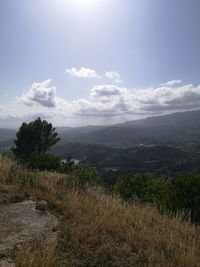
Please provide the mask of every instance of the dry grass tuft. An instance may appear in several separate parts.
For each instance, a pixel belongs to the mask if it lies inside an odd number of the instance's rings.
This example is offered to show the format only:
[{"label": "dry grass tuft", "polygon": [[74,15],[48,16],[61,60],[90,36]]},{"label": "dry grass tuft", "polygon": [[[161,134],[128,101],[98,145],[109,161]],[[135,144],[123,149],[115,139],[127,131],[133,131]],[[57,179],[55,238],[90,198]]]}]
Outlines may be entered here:
[{"label": "dry grass tuft", "polygon": [[[4,189],[10,194],[19,194],[38,199],[44,199],[49,203],[49,207],[61,215],[57,246],[53,249],[48,250],[44,256],[39,256],[38,251],[33,249],[27,252],[21,252],[18,256],[18,266],[22,267],[29,266],[78,266],[94,266],[126,267],[131,266],[144,267],[200,267],[200,228],[189,223],[184,223],[175,218],[159,214],[155,209],[148,207],[143,207],[125,202],[115,197],[108,195],[99,188],[90,188],[83,190],[77,190],[60,185],[59,180],[64,179],[64,175],[41,172],[41,173],[32,172],[24,169],[16,163],[5,158],[0,158],[0,191]],[[14,165],[16,178],[19,172],[24,182],[22,183],[15,179],[9,179]],[[36,183],[30,182],[28,177],[35,177]]]},{"label": "dry grass tuft", "polygon": [[49,246],[49,247],[46,253],[41,253],[42,250],[38,251],[40,250],[37,248],[33,251],[33,248],[31,249],[22,250],[17,253],[17,258],[16,267],[55,267],[57,266],[55,253],[55,249],[53,246]]}]

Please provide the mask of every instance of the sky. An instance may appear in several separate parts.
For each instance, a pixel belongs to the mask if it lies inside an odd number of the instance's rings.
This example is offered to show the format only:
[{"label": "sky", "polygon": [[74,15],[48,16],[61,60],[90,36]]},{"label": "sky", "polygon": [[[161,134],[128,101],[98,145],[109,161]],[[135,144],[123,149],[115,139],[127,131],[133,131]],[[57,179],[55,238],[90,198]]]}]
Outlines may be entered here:
[{"label": "sky", "polygon": [[200,109],[200,0],[194,0],[30,0],[0,0],[0,128],[16,128],[24,121],[30,121],[39,116],[50,121],[57,126],[107,125],[125,121],[182,111]]}]

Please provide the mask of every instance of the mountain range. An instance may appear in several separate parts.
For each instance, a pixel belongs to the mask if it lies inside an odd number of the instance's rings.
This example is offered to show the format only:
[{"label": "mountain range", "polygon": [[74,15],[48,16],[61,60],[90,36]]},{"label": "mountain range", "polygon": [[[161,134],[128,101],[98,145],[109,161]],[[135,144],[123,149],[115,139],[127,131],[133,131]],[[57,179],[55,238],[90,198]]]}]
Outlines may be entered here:
[{"label": "mountain range", "polygon": [[[187,111],[163,116],[149,117],[145,119],[129,121],[122,123],[109,126],[89,126],[72,128],[70,127],[56,127],[61,140],[58,146],[69,143],[94,144],[106,145],[118,148],[124,148],[137,145],[168,145],[189,142],[197,141],[200,133],[200,109],[195,111]],[[7,148],[12,144],[17,130],[4,129],[0,129],[0,150]]]},{"label": "mountain range", "polygon": [[162,145],[178,143],[185,143],[185,140],[192,141],[190,140],[198,138],[200,131],[200,110],[196,111],[190,111],[172,114],[163,116],[149,117],[145,119],[132,121],[127,121],[127,122],[110,126],[91,126],[75,128],[57,128],[58,131],[61,138],[61,144],[72,143],[77,142],[83,144],[96,144],[107,145],[120,148],[128,147],[141,144],[146,145],[150,145],[155,144]]}]

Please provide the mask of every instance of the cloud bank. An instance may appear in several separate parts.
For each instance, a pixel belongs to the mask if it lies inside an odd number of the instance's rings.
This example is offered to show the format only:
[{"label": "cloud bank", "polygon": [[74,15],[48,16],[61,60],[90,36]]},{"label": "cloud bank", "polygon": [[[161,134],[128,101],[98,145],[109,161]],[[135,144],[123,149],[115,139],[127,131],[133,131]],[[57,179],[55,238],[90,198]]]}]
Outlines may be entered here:
[{"label": "cloud bank", "polygon": [[56,87],[51,85],[51,79],[41,82],[33,83],[29,90],[17,99],[30,111],[30,113],[29,117],[34,116],[31,111],[37,109],[37,113],[49,116],[56,121],[60,119],[60,124],[66,125],[68,120],[77,122],[77,124],[82,124],[84,120],[87,124],[94,124],[111,121],[120,122],[124,120],[131,119],[141,118],[153,115],[158,115],[167,114],[179,111],[194,110],[200,108],[200,85],[196,86],[190,84],[182,85],[181,82],[170,81],[161,86],[145,88],[143,89],[133,89],[114,84],[103,84],[94,86],[91,90],[87,98],[83,98],[72,101],[58,97]]}]

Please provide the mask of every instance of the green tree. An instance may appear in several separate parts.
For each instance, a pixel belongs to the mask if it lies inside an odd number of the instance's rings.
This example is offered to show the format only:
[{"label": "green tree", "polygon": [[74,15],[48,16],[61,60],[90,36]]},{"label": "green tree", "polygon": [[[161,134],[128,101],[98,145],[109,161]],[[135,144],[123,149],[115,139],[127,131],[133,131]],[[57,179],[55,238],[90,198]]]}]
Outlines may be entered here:
[{"label": "green tree", "polygon": [[41,120],[41,118],[39,118],[29,123],[23,123],[16,135],[17,139],[15,141],[15,147],[11,148],[16,158],[24,162],[30,161],[29,160],[32,154],[44,155],[50,147],[56,144],[60,139],[57,133],[51,123],[49,123],[45,120]]}]

